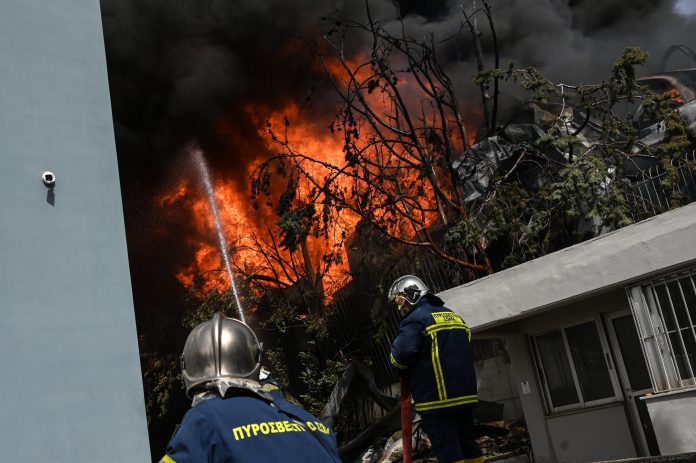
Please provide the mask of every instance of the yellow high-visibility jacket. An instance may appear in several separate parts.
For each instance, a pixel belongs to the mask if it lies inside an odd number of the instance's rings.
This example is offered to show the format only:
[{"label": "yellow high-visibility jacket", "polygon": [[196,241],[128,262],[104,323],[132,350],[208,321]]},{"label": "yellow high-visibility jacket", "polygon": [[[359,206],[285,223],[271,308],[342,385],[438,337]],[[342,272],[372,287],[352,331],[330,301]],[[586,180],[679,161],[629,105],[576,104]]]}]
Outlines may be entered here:
[{"label": "yellow high-visibility jacket", "polygon": [[470,329],[458,315],[445,307],[442,300],[431,294],[426,294],[400,324],[400,331],[392,346],[391,363],[398,368],[409,372],[411,389],[416,409],[420,413],[430,413],[472,404],[478,402]]}]

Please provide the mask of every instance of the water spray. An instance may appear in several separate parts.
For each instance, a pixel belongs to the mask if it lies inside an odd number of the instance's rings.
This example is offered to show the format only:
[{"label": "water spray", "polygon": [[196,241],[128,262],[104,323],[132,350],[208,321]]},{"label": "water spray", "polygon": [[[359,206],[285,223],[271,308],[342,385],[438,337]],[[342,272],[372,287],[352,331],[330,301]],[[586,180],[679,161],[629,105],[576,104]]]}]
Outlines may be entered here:
[{"label": "water spray", "polygon": [[228,275],[239,313],[240,319],[243,323],[246,323],[242,306],[240,302],[228,253],[228,248],[224,236],[222,224],[219,215],[215,197],[213,184],[210,175],[208,166],[205,160],[201,149],[194,146],[191,150],[194,160],[198,168],[208,196],[214,219],[218,239],[220,248]]}]

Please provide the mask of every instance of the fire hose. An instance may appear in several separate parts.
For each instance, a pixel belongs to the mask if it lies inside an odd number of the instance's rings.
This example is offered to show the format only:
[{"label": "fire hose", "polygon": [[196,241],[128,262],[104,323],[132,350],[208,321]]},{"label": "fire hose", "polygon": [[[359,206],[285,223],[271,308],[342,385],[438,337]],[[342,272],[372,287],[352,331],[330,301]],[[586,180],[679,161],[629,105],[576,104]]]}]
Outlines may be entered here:
[{"label": "fire hose", "polygon": [[402,435],[403,457],[403,463],[412,463],[412,426],[411,403],[411,397],[410,384],[408,375],[401,375],[401,415]]}]

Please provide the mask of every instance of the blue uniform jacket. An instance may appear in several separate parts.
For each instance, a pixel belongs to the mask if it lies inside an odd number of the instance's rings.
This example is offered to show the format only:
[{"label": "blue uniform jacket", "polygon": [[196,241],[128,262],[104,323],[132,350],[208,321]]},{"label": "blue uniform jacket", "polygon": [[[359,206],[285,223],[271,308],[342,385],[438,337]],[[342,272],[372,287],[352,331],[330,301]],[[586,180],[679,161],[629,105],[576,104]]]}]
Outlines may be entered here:
[{"label": "blue uniform jacket", "polygon": [[420,413],[431,413],[474,403],[478,401],[470,330],[459,316],[445,307],[441,299],[427,293],[401,322],[399,334],[392,344],[391,361],[396,367],[409,373],[411,390],[416,410]]},{"label": "blue uniform jacket", "polygon": [[168,446],[165,457],[159,463],[228,463],[247,462],[251,463],[274,462],[341,462],[337,449],[336,438],[330,429],[305,410],[286,401],[278,395],[273,397],[273,403],[254,396],[217,397],[202,401],[188,411]]}]

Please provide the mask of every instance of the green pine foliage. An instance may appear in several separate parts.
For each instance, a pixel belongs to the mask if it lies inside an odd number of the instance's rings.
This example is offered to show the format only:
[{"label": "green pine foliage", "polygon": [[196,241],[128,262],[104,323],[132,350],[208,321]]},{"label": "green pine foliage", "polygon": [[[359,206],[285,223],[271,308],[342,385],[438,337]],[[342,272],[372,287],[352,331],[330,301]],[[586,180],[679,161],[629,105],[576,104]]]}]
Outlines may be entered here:
[{"label": "green pine foliage", "polygon": [[327,360],[324,366],[322,367],[316,356],[309,352],[305,351],[299,353],[299,358],[302,369],[300,375],[303,383],[306,388],[306,393],[300,395],[303,405],[313,414],[318,416],[325,406],[334,387],[345,371],[348,366],[349,362],[339,358],[336,360]]}]

